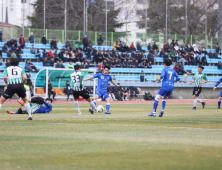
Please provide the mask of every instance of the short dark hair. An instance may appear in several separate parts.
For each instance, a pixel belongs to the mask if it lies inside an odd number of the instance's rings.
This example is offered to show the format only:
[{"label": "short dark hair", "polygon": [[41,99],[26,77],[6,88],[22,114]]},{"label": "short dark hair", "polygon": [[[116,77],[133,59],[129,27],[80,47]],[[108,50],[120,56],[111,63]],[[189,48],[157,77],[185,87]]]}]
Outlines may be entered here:
[{"label": "short dark hair", "polygon": [[13,66],[18,66],[19,62],[19,59],[17,58],[11,58],[10,60],[10,64]]},{"label": "short dark hair", "polygon": [[198,68],[202,68],[200,69],[204,70],[204,67],[202,66],[198,66]]},{"label": "short dark hair", "polygon": [[68,82],[69,82],[69,80],[65,81]]},{"label": "short dark hair", "polygon": [[75,71],[80,69],[81,67],[81,66],[77,64],[77,65],[74,66],[74,69]]},{"label": "short dark hair", "polygon": [[167,64],[165,65],[170,66],[172,64],[172,60],[170,59],[164,59],[164,64]]},{"label": "short dark hair", "polygon": [[44,101],[49,101],[47,100],[51,101],[51,104],[53,100],[50,98],[48,98]]},{"label": "short dark hair", "polygon": [[110,70],[110,66],[106,65],[105,64],[104,69],[106,68]]}]

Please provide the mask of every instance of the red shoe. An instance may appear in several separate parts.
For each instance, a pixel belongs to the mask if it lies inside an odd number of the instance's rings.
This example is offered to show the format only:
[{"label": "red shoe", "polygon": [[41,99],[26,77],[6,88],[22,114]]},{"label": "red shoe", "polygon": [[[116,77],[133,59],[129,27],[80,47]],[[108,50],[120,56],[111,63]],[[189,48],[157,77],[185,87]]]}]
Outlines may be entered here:
[{"label": "red shoe", "polygon": [[15,112],[9,111],[6,112],[9,114],[15,114]]},{"label": "red shoe", "polygon": [[24,106],[24,102],[19,100],[17,100],[19,104],[20,102],[21,106]]}]

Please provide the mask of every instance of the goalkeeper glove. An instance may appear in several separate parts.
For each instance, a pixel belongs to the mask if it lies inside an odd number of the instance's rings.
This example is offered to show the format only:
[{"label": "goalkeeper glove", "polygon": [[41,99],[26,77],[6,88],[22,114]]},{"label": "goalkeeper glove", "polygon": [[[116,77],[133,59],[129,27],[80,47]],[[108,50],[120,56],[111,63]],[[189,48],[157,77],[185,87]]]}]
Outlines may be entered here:
[{"label": "goalkeeper glove", "polygon": [[56,79],[61,78],[65,78],[65,76],[57,76]]}]

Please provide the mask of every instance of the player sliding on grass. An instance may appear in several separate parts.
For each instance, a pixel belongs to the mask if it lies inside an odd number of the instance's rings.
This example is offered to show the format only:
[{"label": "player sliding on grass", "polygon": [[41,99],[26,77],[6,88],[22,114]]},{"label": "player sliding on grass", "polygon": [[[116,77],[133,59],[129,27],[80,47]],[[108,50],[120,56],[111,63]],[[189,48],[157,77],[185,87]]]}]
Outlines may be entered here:
[{"label": "player sliding on grass", "polygon": [[[116,85],[112,79],[112,77],[108,74],[110,69],[110,66],[106,66],[108,65],[104,66],[104,70],[103,73],[97,74],[92,77],[89,78],[82,81],[92,80],[90,79],[98,78],[98,84],[95,95],[94,103],[96,106],[96,102],[100,97],[104,99],[107,103],[106,107],[106,111],[105,114],[111,114],[111,112],[109,112],[110,108],[110,102],[111,100],[108,94],[107,93],[107,89],[109,81],[114,85],[118,87],[120,87],[120,85]],[[91,112],[92,115],[94,112],[94,108],[88,110]]]},{"label": "player sliding on grass", "polygon": [[80,65],[75,65],[74,68],[75,72],[71,74],[64,76],[60,76],[55,78],[71,78],[72,82],[73,80],[74,86],[74,90],[73,88],[74,92],[73,94],[74,98],[74,103],[77,109],[78,113],[78,115],[81,115],[81,113],[78,102],[79,96],[80,96],[84,97],[82,98],[88,101],[91,107],[95,109],[95,111],[97,111],[96,108],[95,104],[92,101],[89,95],[89,93],[88,91],[84,89],[83,79],[87,73],[88,72],[81,72],[81,68]]},{"label": "player sliding on grass", "polygon": [[[19,67],[18,68],[19,63],[19,59],[17,58],[13,58],[9,60],[12,66],[8,67],[4,70],[4,81],[7,87],[6,92],[5,90],[2,96],[1,95],[0,104],[0,110],[1,108],[3,103],[8,99],[12,97],[15,93],[20,97],[21,97],[24,102],[25,107],[27,110],[29,116],[28,120],[32,120],[31,110],[26,95],[26,91],[24,87],[24,85],[27,79],[27,77],[24,70]],[[7,78],[8,76],[8,80]]]},{"label": "player sliding on grass", "polygon": [[[218,104],[217,110],[218,109],[220,109],[221,102],[222,96],[222,88],[221,91],[219,95]],[[216,89],[218,85],[222,82],[222,78],[220,78],[219,81],[218,81],[213,89],[214,91]]]},{"label": "player sliding on grass", "polygon": [[[179,81],[180,79],[178,75],[170,66],[172,63],[173,62],[169,59],[165,59],[164,62],[164,67],[165,67],[162,71],[162,73],[160,77],[157,81],[157,83],[160,83],[160,80],[163,79],[162,86],[157,95],[154,102],[153,108],[153,112],[147,116],[151,116],[155,117],[156,116],[156,112],[159,100],[160,99],[162,98],[162,109],[159,115],[159,117],[162,117],[164,113],[164,111],[166,104],[166,100],[170,95],[174,89],[174,83],[175,81]],[[176,80],[174,80],[174,77],[176,77]]]},{"label": "player sliding on grass", "polygon": [[193,92],[193,103],[194,107],[190,110],[196,110],[196,108],[197,102],[201,103],[203,108],[204,108],[206,103],[200,100],[198,97],[200,94],[202,90],[202,86],[201,88],[202,84],[204,84],[208,82],[208,81],[206,77],[202,72],[203,72],[204,68],[203,66],[198,66],[198,72],[199,73],[195,74],[194,79],[191,83],[190,81],[190,86],[193,83],[195,83],[195,86]]},{"label": "player sliding on grass", "polygon": [[[30,104],[31,110],[31,114],[40,113],[50,113],[52,109],[52,104],[51,106],[52,100],[51,98],[47,98],[44,102],[44,99],[41,97],[37,97],[33,96],[32,98],[28,99],[28,101]],[[11,111],[7,111],[8,114],[27,114],[27,110],[23,108],[19,108],[18,111],[15,112]],[[18,100],[18,101],[23,107],[24,103],[24,102]],[[41,106],[44,104],[46,106]],[[35,103],[33,106],[32,103]]]}]

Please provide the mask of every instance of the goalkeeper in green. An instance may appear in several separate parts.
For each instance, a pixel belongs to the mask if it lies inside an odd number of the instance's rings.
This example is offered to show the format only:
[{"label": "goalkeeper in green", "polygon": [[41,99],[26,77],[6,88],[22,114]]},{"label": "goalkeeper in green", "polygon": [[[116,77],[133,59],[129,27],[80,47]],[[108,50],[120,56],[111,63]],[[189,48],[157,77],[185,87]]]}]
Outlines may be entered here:
[{"label": "goalkeeper in green", "polygon": [[74,98],[74,103],[78,112],[78,115],[81,115],[81,112],[79,107],[79,103],[78,102],[79,96],[80,96],[84,97],[82,98],[88,101],[91,107],[93,107],[97,113],[97,110],[95,105],[92,101],[89,95],[89,92],[86,90],[84,88],[83,80],[87,72],[81,71],[81,69],[80,65],[75,65],[74,68],[75,72],[71,74],[64,76],[60,76],[55,78],[71,78],[74,84],[73,94]]}]

